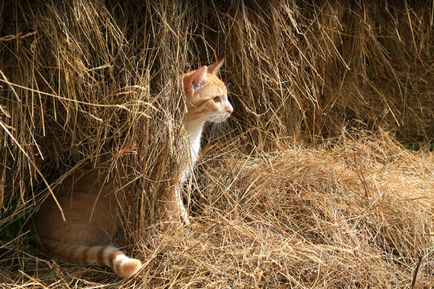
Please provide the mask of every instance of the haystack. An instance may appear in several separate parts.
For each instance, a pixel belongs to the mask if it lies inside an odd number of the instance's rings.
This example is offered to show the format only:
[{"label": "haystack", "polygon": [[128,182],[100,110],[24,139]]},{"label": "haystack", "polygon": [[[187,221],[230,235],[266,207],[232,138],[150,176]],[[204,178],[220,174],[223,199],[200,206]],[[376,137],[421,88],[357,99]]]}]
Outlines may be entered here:
[{"label": "haystack", "polygon": [[[0,283],[9,288],[16,286],[67,287],[121,284],[125,287],[151,288],[160,286],[225,288],[338,287],[408,287],[428,285],[434,272],[433,255],[433,156],[429,149],[434,136],[433,2],[428,1],[393,3],[389,1],[372,3],[333,3],[326,1],[92,1],[7,1],[0,5],[0,174]],[[147,264],[136,280],[120,281],[102,268],[61,265],[47,259],[38,250],[29,232],[30,220],[42,201],[55,195],[58,182],[84,163],[95,165],[109,160],[114,182],[122,170],[133,177],[137,199],[132,205],[118,240]],[[182,123],[185,107],[179,76],[185,71],[211,62],[219,57],[227,59],[221,77],[227,82],[236,113],[225,125],[208,127],[201,164],[185,191],[190,203],[194,226],[167,232],[154,232],[154,225],[165,222],[170,214],[162,204],[176,183],[185,146]],[[418,147],[419,152],[405,151],[405,147]]]}]

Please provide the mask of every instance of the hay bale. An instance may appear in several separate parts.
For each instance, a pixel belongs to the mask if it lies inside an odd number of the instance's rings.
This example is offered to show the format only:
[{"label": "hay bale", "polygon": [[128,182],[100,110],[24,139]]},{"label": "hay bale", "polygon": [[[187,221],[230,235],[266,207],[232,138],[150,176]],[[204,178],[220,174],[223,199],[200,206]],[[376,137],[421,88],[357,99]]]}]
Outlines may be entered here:
[{"label": "hay bale", "polygon": [[[136,178],[133,186],[139,201],[130,208],[132,214],[120,236],[139,247],[149,225],[159,221],[161,203],[177,180],[183,142],[182,119],[184,108],[179,76],[182,72],[220,57],[227,58],[222,78],[228,81],[236,111],[235,116],[218,131],[219,141],[242,154],[262,154],[268,151],[286,151],[289,144],[317,144],[340,136],[343,129],[388,130],[403,141],[421,141],[434,139],[434,100],[432,86],[434,75],[432,56],[433,3],[429,1],[399,4],[383,3],[363,4],[323,3],[300,1],[227,1],[223,2],[159,1],[93,1],[87,0],[51,1],[5,1],[0,8],[0,88],[0,229],[7,258],[2,263],[33,272],[38,265],[48,269],[41,277],[41,284],[49,284],[60,276],[66,288],[74,283],[53,264],[33,261],[29,269],[12,257],[28,243],[16,237],[26,231],[25,225],[42,200],[55,192],[57,182],[81,163],[98,164],[109,159],[115,181],[121,170]],[[425,204],[413,206],[422,213],[412,213],[401,207],[400,189],[416,190],[430,181],[423,165],[433,157],[406,155],[393,145],[401,157],[397,164],[417,160],[422,178],[412,177],[418,186],[391,188],[398,182],[388,183],[407,175],[397,169],[380,181],[391,198],[380,202],[372,220],[363,215],[372,196],[361,196],[377,185],[362,181],[372,169],[370,165],[394,164],[394,159],[375,154],[360,160],[351,159],[344,150],[302,150],[278,156],[289,163],[295,161],[301,168],[282,166],[280,173],[266,175],[275,168],[254,159],[247,162],[253,169],[226,176],[228,180],[237,176],[232,193],[249,192],[248,182],[254,183],[255,195],[248,201],[228,195],[219,200],[218,184],[235,162],[228,156],[225,162],[215,162],[212,177],[203,176],[200,193],[193,208],[198,216],[204,215],[204,226],[192,240],[181,240],[180,235],[169,236],[162,247],[151,254],[150,278],[156,285],[169,284],[153,276],[171,279],[170,274],[179,269],[180,276],[188,275],[194,264],[203,264],[191,277],[175,281],[216,285],[237,284],[241,287],[253,283],[275,285],[284,280],[296,285],[314,286],[314,267],[337,263],[337,267],[326,272],[319,284],[338,285],[336,276],[350,267],[355,280],[383,284],[396,272],[397,288],[409,280],[415,260],[428,251],[421,226],[429,227],[432,214]],[[268,226],[252,227],[238,211],[240,204],[247,203],[257,219]],[[342,169],[335,178],[321,171],[328,166],[312,154],[324,154]],[[276,225],[284,223],[302,236],[296,235],[291,246],[275,252],[273,246],[283,246],[286,232]],[[227,246],[233,246],[232,267],[227,270],[217,268],[226,258],[218,259]],[[333,212],[325,204],[336,207],[342,218],[337,221],[351,232],[346,235],[331,223]],[[211,222],[220,222],[226,213],[234,214],[227,226],[205,229]],[[361,177],[343,164],[363,162]],[[360,230],[354,233],[349,228],[355,224],[344,218],[359,218]],[[362,148],[366,154],[377,145],[391,147],[381,140]],[[285,186],[293,193],[305,192],[309,196],[298,199],[285,193]],[[356,258],[353,248],[357,242],[367,256]],[[201,246],[187,255],[182,248],[195,242]],[[218,244],[206,240],[208,232],[224,243]],[[258,180],[250,179],[257,170],[265,170]],[[12,281],[15,274],[6,272],[1,278]],[[152,263],[163,250],[162,264]],[[395,236],[402,231],[410,232],[403,240]],[[268,254],[260,267],[254,265],[264,254]],[[260,192],[265,188],[276,191],[273,196]],[[423,274],[432,273],[432,266],[424,265]],[[341,140],[348,147],[357,147],[358,143]],[[94,281],[105,277],[90,271]],[[293,204],[289,211],[278,204]],[[363,273],[356,270],[364,265],[369,267]],[[207,138],[215,144],[212,130]],[[210,247],[215,249],[212,256],[206,254]],[[370,257],[385,254],[385,260]],[[391,228],[382,226],[385,217]],[[186,267],[172,267],[175,261]],[[251,251],[243,248],[252,241]],[[317,172],[314,177],[302,170]],[[242,261],[251,252],[255,257]],[[259,236],[259,242],[253,242],[252,236]],[[369,242],[377,235],[373,247]],[[294,175],[283,174],[289,169]],[[323,178],[323,184],[313,177]],[[424,198],[428,191],[421,189]]]},{"label": "hay bale", "polygon": [[[175,54],[186,54],[183,47],[173,51],[170,44],[178,37],[168,27],[147,22],[141,17],[132,17],[133,23],[116,23],[112,13],[123,13],[121,7],[113,7],[110,12],[103,2],[75,1],[64,3],[42,1],[34,6],[23,7],[18,3],[9,3],[1,13],[11,18],[10,27],[3,27],[3,35],[11,35],[2,41],[2,83],[3,91],[2,106],[5,116],[2,120],[2,171],[1,186],[4,193],[0,207],[4,210],[17,200],[24,202],[36,194],[55,186],[55,180],[79,162],[89,162],[95,165],[106,159],[112,159],[114,171],[131,168],[132,174],[147,175],[138,183],[138,192],[147,191],[145,200],[154,196],[149,202],[153,207],[157,195],[172,185],[177,173],[176,165],[178,153],[172,149],[180,146],[178,136],[182,102],[178,79],[186,64],[182,58],[176,59]],[[150,43],[146,36],[133,46],[135,39],[126,39],[130,29],[140,27],[149,33]],[[156,39],[161,40],[168,46],[158,48]],[[154,7],[155,12],[165,12],[166,7]],[[145,180],[162,180],[169,181],[150,184]],[[138,13],[133,4],[128,13]],[[155,50],[147,50],[146,45],[155,46]],[[118,17],[129,19],[129,14]],[[149,216],[142,216],[144,220],[149,220]],[[145,47],[141,52],[137,47]],[[174,21],[178,21],[167,14]]]}]

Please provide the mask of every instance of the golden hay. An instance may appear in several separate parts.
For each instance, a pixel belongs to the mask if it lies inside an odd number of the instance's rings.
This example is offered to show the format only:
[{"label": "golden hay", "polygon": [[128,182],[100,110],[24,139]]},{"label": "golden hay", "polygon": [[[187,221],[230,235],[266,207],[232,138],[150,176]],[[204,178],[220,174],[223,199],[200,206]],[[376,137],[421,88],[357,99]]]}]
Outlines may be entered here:
[{"label": "golden hay", "polygon": [[434,156],[428,152],[408,153],[384,136],[364,137],[358,140],[344,140],[332,149],[321,147],[315,149],[293,148],[270,154],[263,154],[253,157],[222,149],[213,151],[226,152],[224,158],[214,158],[209,151],[199,168],[202,172],[194,184],[192,198],[193,226],[155,235],[147,241],[136,244],[135,256],[142,257],[147,265],[135,279],[121,282],[106,268],[58,265],[15,250],[16,258],[1,263],[11,264],[13,270],[5,270],[2,276],[7,284],[28,285],[32,282],[46,288],[55,281],[58,288],[67,288],[98,285],[149,288],[172,286],[179,288],[279,288],[286,287],[309,288],[358,288],[367,286],[405,288],[413,282],[417,263],[421,260],[416,280],[419,287],[430,284],[434,268],[433,234],[434,204],[432,173],[434,169]]},{"label": "golden hay", "polygon": [[[131,1],[49,0],[45,1],[4,1],[0,7],[0,128],[0,284],[6,288],[25,286],[56,287],[116,286],[148,288],[174,286],[221,288],[282,287],[405,287],[426,285],[433,273],[433,155],[427,150],[405,152],[392,138],[409,143],[428,142],[434,138],[433,2],[350,4],[310,1]],[[118,238],[148,264],[139,277],[128,281],[118,281],[103,268],[66,266],[43,260],[29,237],[29,219],[43,199],[55,193],[56,184],[80,164],[86,162],[96,165],[107,160],[111,161],[113,179],[122,170],[137,178],[134,187],[138,197]],[[228,82],[236,112],[228,123],[208,131],[202,164],[188,188],[194,225],[189,228],[160,233],[151,226],[162,221],[161,204],[176,183],[184,148],[182,124],[184,107],[179,75],[190,68],[209,63],[218,57],[225,57],[226,63],[222,78]],[[355,138],[360,130],[375,131]]]}]

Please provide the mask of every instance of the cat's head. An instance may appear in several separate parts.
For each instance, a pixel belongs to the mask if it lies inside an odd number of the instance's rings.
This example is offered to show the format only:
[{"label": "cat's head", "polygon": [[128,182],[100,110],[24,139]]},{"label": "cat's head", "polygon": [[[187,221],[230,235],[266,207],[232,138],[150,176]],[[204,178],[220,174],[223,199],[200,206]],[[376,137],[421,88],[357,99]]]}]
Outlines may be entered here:
[{"label": "cat's head", "polygon": [[186,118],[189,120],[195,120],[208,121],[216,123],[223,122],[230,116],[233,111],[233,108],[227,97],[227,89],[224,83],[217,75],[218,72],[223,63],[223,59],[208,66],[203,66],[193,71],[191,71],[183,75],[183,81],[187,104],[187,109]]}]

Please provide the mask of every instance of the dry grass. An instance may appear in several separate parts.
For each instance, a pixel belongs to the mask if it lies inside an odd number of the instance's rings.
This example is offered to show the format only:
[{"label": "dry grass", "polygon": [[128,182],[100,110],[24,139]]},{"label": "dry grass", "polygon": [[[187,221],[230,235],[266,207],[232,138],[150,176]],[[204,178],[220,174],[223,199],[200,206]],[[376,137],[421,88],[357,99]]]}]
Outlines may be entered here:
[{"label": "dry grass", "polygon": [[193,226],[160,233],[136,245],[135,255],[143,258],[147,265],[135,279],[121,282],[106,268],[67,266],[41,260],[15,249],[15,259],[1,262],[13,266],[1,275],[10,284],[28,285],[35,281],[43,286],[59,288],[90,286],[137,288],[183,287],[196,288],[275,288],[289,287],[302,288],[359,288],[371,285],[381,288],[408,288],[412,282],[417,263],[422,257],[417,276],[417,288],[431,283],[434,272],[433,229],[434,207],[433,184],[434,158],[431,152],[410,153],[402,150],[398,145],[383,135],[352,140],[348,139],[331,149],[322,147],[315,149],[292,148],[274,153],[264,154],[253,157],[217,148],[211,151],[226,152],[223,158],[213,158],[210,150],[199,168],[202,173],[197,175],[192,197]]},{"label": "dry grass", "polygon": [[[417,286],[427,284],[434,273],[433,254],[433,155],[426,149],[416,152],[405,151],[394,141],[422,142],[434,139],[434,120],[433,3],[429,1],[414,3],[341,4],[295,1],[177,1],[103,1],[78,0],[77,1],[4,1],[0,7],[0,85],[0,283],[6,288],[37,287],[64,288],[91,286],[102,288],[121,285],[126,288],[183,287],[235,288],[326,287],[410,287],[414,280]],[[133,186],[139,200],[130,207],[134,216],[126,221],[119,239],[148,264],[136,279],[121,282],[104,268],[65,266],[41,259],[29,238],[29,219],[44,197],[54,193],[57,182],[82,162],[97,164],[110,159],[114,176],[122,170],[137,178]],[[223,56],[227,59],[222,78],[228,82],[236,113],[226,125],[208,130],[203,162],[188,188],[194,225],[190,228],[156,232],[148,227],[160,221],[159,202],[172,189],[178,174],[184,145],[181,126],[184,109],[179,77],[182,72]]]}]

